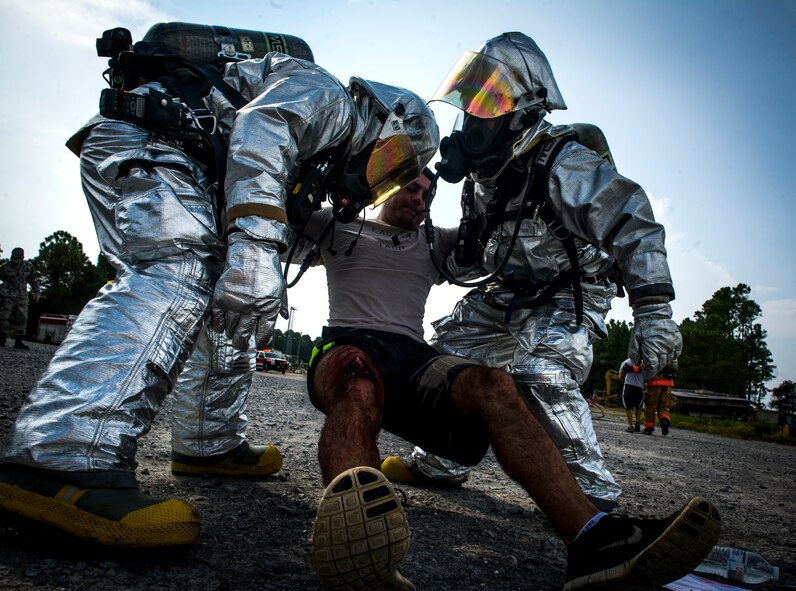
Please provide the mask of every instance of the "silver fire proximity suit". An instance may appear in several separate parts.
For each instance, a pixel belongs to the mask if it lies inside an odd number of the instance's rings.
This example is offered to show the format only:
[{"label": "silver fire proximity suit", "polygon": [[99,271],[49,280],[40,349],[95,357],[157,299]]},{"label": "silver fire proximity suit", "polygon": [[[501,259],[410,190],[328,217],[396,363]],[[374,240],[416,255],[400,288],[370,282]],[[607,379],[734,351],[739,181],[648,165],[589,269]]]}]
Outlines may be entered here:
[{"label": "silver fire proximity suit", "polygon": [[[604,320],[617,289],[611,269],[616,261],[623,277],[635,319],[629,354],[637,362],[643,357],[649,376],[677,358],[682,342],[668,303],[674,294],[666,257],[663,227],[655,221],[647,196],[639,185],[618,174],[606,160],[574,140],[566,144],[554,160],[547,183],[549,203],[563,227],[574,235],[582,289],[583,323],[576,322],[576,301],[568,284],[562,285],[552,297],[538,301],[539,294],[572,266],[562,242],[539,217],[529,214],[501,221],[484,243],[476,263],[478,274],[492,273],[508,253],[507,263],[496,280],[465,295],[450,315],[433,323],[436,333],[431,343],[446,353],[465,355],[511,372],[533,412],[557,445],[577,482],[587,495],[609,508],[622,491],[606,467],[592,424],[589,408],[578,387],[588,376],[592,362],[592,341],[607,335]],[[450,102],[482,122],[501,115],[506,119],[508,141],[490,153],[501,157],[486,173],[475,156],[468,171],[475,181],[475,212],[484,215],[510,162],[520,158],[542,142],[570,130],[565,127],[554,127],[542,118],[546,111],[566,108],[545,56],[532,40],[520,33],[507,33],[489,41],[477,52],[466,55],[433,98]],[[519,208],[532,173],[527,166],[523,177],[512,188],[505,212]],[[457,81],[466,80],[473,86],[480,75],[492,91],[469,97]],[[497,88],[510,98],[505,104],[487,104]],[[522,224],[511,252],[507,252],[517,223]],[[450,471],[448,478],[462,476]]]},{"label": "silver fire proximity suit", "polygon": [[[5,442],[1,462],[70,473],[67,479],[82,487],[135,487],[136,440],[147,432],[166,394],[175,387],[174,450],[190,456],[222,454],[240,444],[245,423],[244,406],[253,367],[252,345],[265,346],[271,338],[275,316],[285,305],[285,286],[278,258],[291,238],[284,207],[303,162],[325,150],[340,148],[340,165],[357,153],[375,154],[384,134],[384,108],[414,149],[411,168],[422,169],[436,150],[438,135],[433,116],[423,101],[407,90],[356,80],[372,94],[356,95],[315,63],[271,53],[264,58],[227,64],[223,79],[251,102],[238,110],[215,88],[204,99],[228,145],[225,189],[226,211],[216,211],[216,190],[201,164],[164,138],[126,122],[96,117],[69,142],[80,155],[83,184],[103,252],[118,270],[117,279],[86,306],[23,407]],[[167,91],[154,81],[133,92]],[[228,231],[227,245],[218,237]]]}]

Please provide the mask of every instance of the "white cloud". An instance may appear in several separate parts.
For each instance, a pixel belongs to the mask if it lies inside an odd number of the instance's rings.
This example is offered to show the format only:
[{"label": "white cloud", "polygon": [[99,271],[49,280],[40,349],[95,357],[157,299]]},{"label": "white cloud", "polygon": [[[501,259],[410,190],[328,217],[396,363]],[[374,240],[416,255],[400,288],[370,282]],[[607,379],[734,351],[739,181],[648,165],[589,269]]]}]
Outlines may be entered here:
[{"label": "white cloud", "polygon": [[71,0],[67,2],[60,0],[38,0],[34,2],[19,2],[15,0],[0,0],[0,8],[7,18],[10,15],[22,21],[24,27],[35,27],[41,29],[40,34],[53,41],[70,46],[93,47],[96,39],[104,29],[113,27],[123,23],[126,28],[133,30],[143,30],[154,22],[172,20],[167,14],[154,7],[152,3],[146,0],[126,0],[122,2],[114,0]]},{"label": "white cloud", "polygon": [[673,210],[672,201],[670,198],[666,197],[657,198],[650,190],[647,194],[655,216],[655,220],[665,226],[666,226],[669,215]]},{"label": "white cloud", "polygon": [[796,299],[781,299],[761,302],[762,316],[759,321],[767,333],[766,342],[771,352],[776,369],[775,379],[768,383],[768,387],[773,387],[785,380],[796,381]]},{"label": "white cloud", "polygon": [[752,292],[751,293],[753,299],[762,298],[775,294],[781,293],[782,291],[781,287],[762,285],[755,285],[751,287]]},{"label": "white cloud", "polygon": [[770,337],[796,337],[796,299],[781,299],[766,301],[761,304],[762,312],[761,324]]},{"label": "white cloud", "polygon": [[733,286],[737,283],[729,272],[721,265],[708,259],[700,253],[693,250],[685,251],[681,248],[683,242],[677,242],[669,250],[669,263],[675,287],[676,299],[672,304],[675,320],[680,321],[684,318],[693,316],[694,312],[701,309],[703,304],[719,289],[726,286]]}]

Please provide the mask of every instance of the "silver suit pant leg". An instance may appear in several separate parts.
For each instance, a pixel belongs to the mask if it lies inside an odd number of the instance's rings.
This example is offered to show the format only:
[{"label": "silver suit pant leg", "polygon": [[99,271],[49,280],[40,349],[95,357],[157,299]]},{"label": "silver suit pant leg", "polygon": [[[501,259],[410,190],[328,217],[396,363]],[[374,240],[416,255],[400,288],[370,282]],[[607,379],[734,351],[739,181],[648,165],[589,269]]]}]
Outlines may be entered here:
[{"label": "silver suit pant leg", "polygon": [[101,249],[118,273],[116,279],[87,304],[30,395],[7,438],[0,460],[37,468],[70,473],[69,479],[80,486],[135,486],[134,468],[137,439],[148,431],[165,395],[172,389],[200,331],[224,258],[224,246],[217,236],[215,195],[201,165],[173,146],[161,142],[150,133],[126,123],[103,120],[92,128],[80,151],[81,179]]},{"label": "silver suit pant leg", "polygon": [[[451,314],[433,323],[436,332],[431,344],[442,352],[470,357],[491,367],[501,368],[512,374],[531,411],[557,446],[575,479],[586,495],[614,502],[621,493],[621,489],[607,468],[593,426],[588,404],[580,392],[578,384],[588,376],[592,359],[589,327],[575,325],[574,308],[570,302],[557,302],[538,308],[515,311],[509,324],[504,323],[505,311],[496,309],[484,302],[482,293],[473,291],[466,295],[456,306]],[[588,310],[585,325],[591,321]]]},{"label": "silver suit pant leg", "polygon": [[[6,440],[2,457],[4,461],[50,470],[74,472],[110,472],[100,478],[109,478],[119,485],[134,483],[136,440],[147,432],[166,394],[171,390],[196,338],[209,305],[217,269],[208,269],[206,260],[187,252],[140,268],[129,268],[103,289],[83,310],[29,397]],[[90,483],[91,475],[85,474],[76,478]]]},{"label": "silver suit pant leg", "polygon": [[408,458],[402,459],[407,463],[407,467],[416,469],[426,478],[441,483],[453,485],[464,483],[468,479],[471,472],[471,468],[428,452],[419,447],[415,446]]},{"label": "silver suit pant leg", "polygon": [[616,501],[621,493],[621,489],[607,467],[593,427],[592,418],[588,404],[568,370],[539,359],[534,367],[512,368],[511,372],[530,409],[558,448],[571,473],[586,495],[608,501]]},{"label": "silver suit pant leg", "polygon": [[212,331],[206,322],[200,333],[193,351],[177,381],[173,394],[172,453],[178,456],[200,457],[223,456],[237,449],[246,441],[245,432],[248,422],[245,412],[255,366],[253,347],[245,352],[238,351],[224,334]]}]

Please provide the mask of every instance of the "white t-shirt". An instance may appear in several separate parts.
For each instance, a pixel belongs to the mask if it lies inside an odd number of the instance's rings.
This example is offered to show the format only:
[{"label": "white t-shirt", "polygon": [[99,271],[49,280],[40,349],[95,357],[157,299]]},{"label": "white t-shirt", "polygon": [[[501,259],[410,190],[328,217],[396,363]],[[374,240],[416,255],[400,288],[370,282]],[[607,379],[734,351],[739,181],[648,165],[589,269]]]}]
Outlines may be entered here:
[{"label": "white t-shirt", "polygon": [[[423,321],[426,303],[431,287],[441,279],[431,259],[423,225],[416,230],[405,231],[374,219],[362,222],[361,218],[349,224],[336,223],[333,231],[326,236],[321,247],[321,259],[326,268],[329,297],[329,326],[380,330],[404,335],[424,343]],[[438,261],[442,262],[456,246],[457,228],[435,228],[435,248]],[[304,234],[311,238],[318,238],[332,216],[330,207],[314,212]],[[347,258],[345,254],[355,238],[357,243]],[[398,239],[397,245],[392,241],[395,235]],[[330,245],[337,253],[329,252]]]},{"label": "white t-shirt", "polygon": [[626,373],[624,375],[624,384],[638,387],[642,389],[644,384],[643,373],[641,372],[633,372],[632,369],[633,365],[628,358],[622,365],[620,369],[625,368]]}]

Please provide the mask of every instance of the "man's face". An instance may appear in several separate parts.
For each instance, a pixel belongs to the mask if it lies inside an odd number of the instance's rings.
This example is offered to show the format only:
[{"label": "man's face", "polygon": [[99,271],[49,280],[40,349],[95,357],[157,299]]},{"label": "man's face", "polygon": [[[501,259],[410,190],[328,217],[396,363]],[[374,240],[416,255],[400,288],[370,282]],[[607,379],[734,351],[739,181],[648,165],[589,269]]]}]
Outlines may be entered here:
[{"label": "man's face", "polygon": [[423,222],[423,212],[425,207],[423,196],[431,184],[431,180],[423,173],[418,178],[405,187],[384,203],[377,218],[383,222],[401,229],[414,230]]}]

